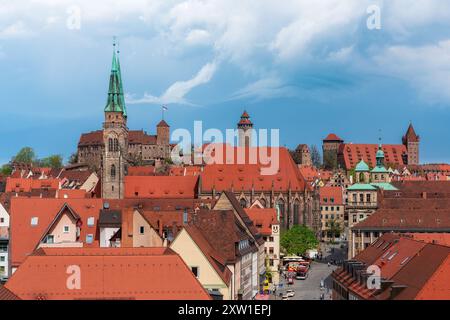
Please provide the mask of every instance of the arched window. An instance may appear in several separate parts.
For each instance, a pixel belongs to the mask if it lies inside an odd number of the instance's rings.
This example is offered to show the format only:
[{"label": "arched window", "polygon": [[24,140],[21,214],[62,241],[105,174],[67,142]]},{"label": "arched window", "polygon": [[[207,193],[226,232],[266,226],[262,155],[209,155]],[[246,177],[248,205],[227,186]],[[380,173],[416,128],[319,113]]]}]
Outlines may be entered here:
[{"label": "arched window", "polygon": [[277,202],[277,204],[279,211],[280,217],[280,221],[284,221],[285,215],[284,217],[285,213],[285,203],[283,199],[279,199]]},{"label": "arched window", "polygon": [[240,200],[240,204],[242,208],[246,208],[247,206],[247,200],[246,202],[245,198],[241,198]]},{"label": "arched window", "polygon": [[108,151],[112,152],[113,150],[113,140],[114,139],[110,138],[108,140]]},{"label": "arched window", "polygon": [[114,152],[118,152],[119,150],[119,145],[118,140],[116,137],[114,140]]},{"label": "arched window", "polygon": [[111,170],[110,175],[111,173],[111,178],[114,179],[116,175],[116,168],[114,164],[112,165],[111,166]]},{"label": "arched window", "polygon": [[294,220],[294,224],[297,225],[299,224],[300,212],[300,202],[297,200],[295,200],[293,207]]},{"label": "arched window", "polygon": [[364,173],[360,173],[359,180],[360,183],[364,183],[365,182],[365,178]]}]

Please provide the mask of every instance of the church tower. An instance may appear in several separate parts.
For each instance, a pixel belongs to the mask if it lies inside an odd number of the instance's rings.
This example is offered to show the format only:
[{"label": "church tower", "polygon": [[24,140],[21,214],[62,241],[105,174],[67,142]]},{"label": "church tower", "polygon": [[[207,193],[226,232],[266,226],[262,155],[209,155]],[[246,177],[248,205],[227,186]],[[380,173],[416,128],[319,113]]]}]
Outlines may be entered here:
[{"label": "church tower", "polygon": [[410,165],[417,165],[420,163],[419,160],[419,153],[420,137],[416,134],[412,124],[410,124],[406,133],[403,137],[402,141],[405,146],[407,150],[407,164]]},{"label": "church tower", "polygon": [[253,123],[251,122],[250,117],[246,111],[244,111],[238,124],[237,123],[238,133],[238,143],[239,147],[248,147],[252,146],[252,145]]},{"label": "church tower", "polygon": [[120,64],[115,42],[113,45],[113,55],[107,102],[106,106],[104,110],[105,116],[105,121],[103,125],[103,133],[104,147],[102,159],[102,197],[106,199],[122,199],[124,196],[124,179],[126,167],[126,157],[128,153],[128,139],[127,116],[122,81]]}]

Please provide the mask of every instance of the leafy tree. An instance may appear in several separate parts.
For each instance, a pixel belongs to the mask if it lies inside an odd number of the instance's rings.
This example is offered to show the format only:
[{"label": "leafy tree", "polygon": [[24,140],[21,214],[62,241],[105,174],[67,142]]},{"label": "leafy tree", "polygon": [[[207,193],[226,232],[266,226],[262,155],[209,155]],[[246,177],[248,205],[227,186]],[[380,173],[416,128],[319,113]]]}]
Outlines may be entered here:
[{"label": "leafy tree", "polygon": [[38,161],[37,161],[40,167],[48,167],[57,169],[58,168],[62,168],[63,166],[63,160],[61,155],[51,155],[51,156],[41,159]]},{"label": "leafy tree", "polygon": [[335,237],[340,235],[341,234],[343,230],[340,222],[335,219],[333,220],[328,221],[328,224],[327,233],[331,239],[332,242],[334,242]]},{"label": "leafy tree", "polygon": [[335,152],[324,152],[323,160],[323,164],[325,169],[333,169],[337,168],[337,156]]},{"label": "leafy tree", "polygon": [[320,168],[322,164],[322,161],[320,153],[318,147],[315,145],[311,145],[310,148],[311,158],[313,166],[317,168]]},{"label": "leafy tree", "polygon": [[5,164],[1,167],[0,172],[1,174],[7,176],[11,175],[12,171],[12,166],[9,164]]},{"label": "leafy tree", "polygon": [[25,147],[21,149],[12,159],[13,162],[30,164],[35,162],[36,160],[36,155],[33,149],[29,147]]},{"label": "leafy tree", "polygon": [[287,254],[292,254],[301,255],[305,254],[307,250],[316,248],[318,244],[318,241],[313,231],[305,226],[301,225],[296,225],[289,230],[282,232],[280,243],[282,247]]},{"label": "leafy tree", "polygon": [[74,165],[72,164],[77,164],[78,162],[78,153],[76,152],[74,153],[72,153],[69,159],[68,163]]}]

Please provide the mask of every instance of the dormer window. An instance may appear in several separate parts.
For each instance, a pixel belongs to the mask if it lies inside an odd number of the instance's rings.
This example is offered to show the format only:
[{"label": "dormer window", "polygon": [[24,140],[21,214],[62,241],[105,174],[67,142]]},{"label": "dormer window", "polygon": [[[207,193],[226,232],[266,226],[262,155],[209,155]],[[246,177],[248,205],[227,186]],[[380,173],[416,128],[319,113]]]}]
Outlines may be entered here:
[{"label": "dormer window", "polygon": [[31,220],[31,226],[37,226],[38,224],[38,217],[32,217]]}]

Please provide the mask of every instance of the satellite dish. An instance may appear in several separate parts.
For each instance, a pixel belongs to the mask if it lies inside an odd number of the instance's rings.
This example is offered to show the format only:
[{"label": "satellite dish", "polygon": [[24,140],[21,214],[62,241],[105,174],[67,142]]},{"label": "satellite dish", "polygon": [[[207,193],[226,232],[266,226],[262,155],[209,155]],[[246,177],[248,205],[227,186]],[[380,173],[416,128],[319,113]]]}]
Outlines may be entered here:
[{"label": "satellite dish", "polygon": [[103,206],[104,209],[109,209],[110,208],[110,204],[107,202],[105,202]]}]

